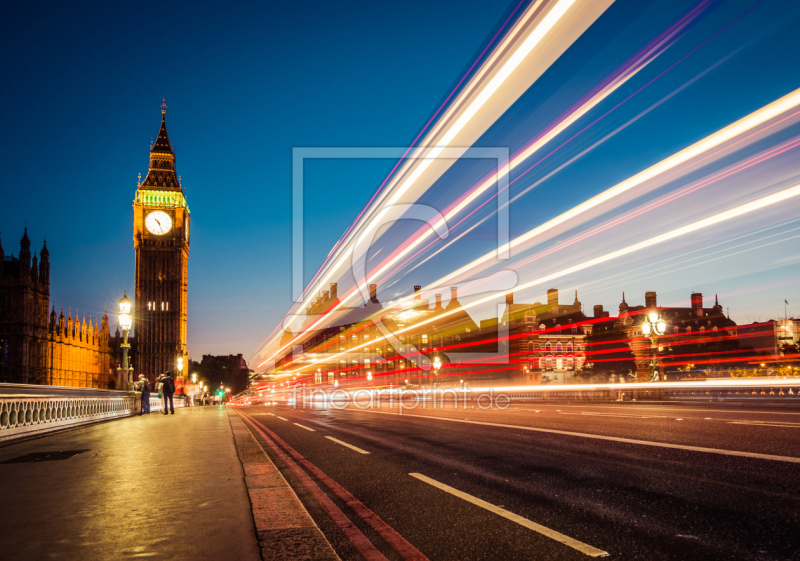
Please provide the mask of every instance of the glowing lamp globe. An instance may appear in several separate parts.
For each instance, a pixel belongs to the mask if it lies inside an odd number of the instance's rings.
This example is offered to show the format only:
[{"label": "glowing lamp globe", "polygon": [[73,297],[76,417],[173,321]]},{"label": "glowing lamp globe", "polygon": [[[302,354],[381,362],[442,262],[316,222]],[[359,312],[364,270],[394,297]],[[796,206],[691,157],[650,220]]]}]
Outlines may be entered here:
[{"label": "glowing lamp globe", "polygon": [[651,324],[647,321],[642,324],[642,331],[645,336],[649,336],[651,332]]},{"label": "glowing lamp globe", "polygon": [[120,314],[130,314],[131,308],[131,300],[127,298],[126,290],[123,297],[119,302],[119,306]]},{"label": "glowing lamp globe", "polygon": [[664,334],[666,330],[666,323],[664,320],[660,320],[656,323],[656,327],[658,334]]},{"label": "glowing lamp globe", "polygon": [[658,321],[659,317],[658,313],[656,312],[650,312],[648,315],[649,321],[654,324]]}]

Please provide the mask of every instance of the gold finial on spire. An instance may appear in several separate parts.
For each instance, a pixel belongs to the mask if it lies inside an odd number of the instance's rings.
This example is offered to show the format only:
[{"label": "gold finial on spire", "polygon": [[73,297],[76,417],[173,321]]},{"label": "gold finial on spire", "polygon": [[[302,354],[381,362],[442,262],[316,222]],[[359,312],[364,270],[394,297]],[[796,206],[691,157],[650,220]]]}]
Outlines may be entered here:
[{"label": "gold finial on spire", "polygon": [[162,115],[165,115],[166,110],[167,106],[165,102],[165,98],[162,98],[162,102],[161,107],[162,111]]},{"label": "gold finial on spire", "polygon": [[141,187],[141,173],[139,173],[138,176],[138,181],[137,186]]}]

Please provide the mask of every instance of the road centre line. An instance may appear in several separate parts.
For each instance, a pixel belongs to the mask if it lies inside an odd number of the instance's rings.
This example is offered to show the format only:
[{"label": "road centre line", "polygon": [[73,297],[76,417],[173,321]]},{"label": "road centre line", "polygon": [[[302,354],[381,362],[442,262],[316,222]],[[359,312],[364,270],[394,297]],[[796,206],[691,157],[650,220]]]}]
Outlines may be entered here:
[{"label": "road centre line", "polygon": [[[735,410],[726,410],[725,408],[711,409],[700,409],[696,407],[677,407],[669,405],[659,406],[631,405],[590,405],[589,407],[595,408],[632,410],[639,409],[657,409],[663,411],[666,407],[670,411],[685,411],[712,412],[725,414],[729,413],[781,415],[800,415],[800,412],[774,411],[754,410],[749,411]],[[541,403],[540,409],[535,411],[550,412],[554,412],[545,408],[556,406],[545,403]],[[588,405],[557,405],[564,408],[584,408]],[[512,410],[516,407],[512,406],[507,410]]]},{"label": "road centre line", "polygon": [[556,541],[579,551],[591,557],[604,557],[609,555],[608,553],[532,521],[461,491],[419,473],[408,473],[413,477],[440,489],[473,504]]},{"label": "road centre line", "polygon": [[666,416],[643,415],[627,414],[619,414],[596,412],[560,412],[561,415],[595,416],[611,417],[630,418],[666,418]]},{"label": "road centre line", "polygon": [[289,420],[280,416],[275,416],[279,419],[286,421],[287,421]]},{"label": "road centre line", "polygon": [[407,417],[413,417],[461,423],[489,426],[571,436],[633,444],[691,451],[717,454],[793,463],[800,463],[800,458],[739,451],[737,451],[664,443],[592,434],[524,426],[456,419],[441,417],[417,415],[405,413],[401,415],[397,413],[374,411],[375,413]]},{"label": "road centre line", "polygon": [[725,421],[729,424],[737,424],[753,426],[772,426],[790,428],[800,428],[800,424],[792,423],[772,423],[757,421]]},{"label": "road centre line", "polygon": [[371,453],[355,446],[349,444],[337,439],[330,436],[326,436],[324,437],[346,447],[358,452],[362,454],[369,454]]},{"label": "road centre line", "polygon": [[295,424],[297,426],[309,431],[314,432],[316,432],[316,429],[311,428],[300,424],[298,423],[292,423]]}]

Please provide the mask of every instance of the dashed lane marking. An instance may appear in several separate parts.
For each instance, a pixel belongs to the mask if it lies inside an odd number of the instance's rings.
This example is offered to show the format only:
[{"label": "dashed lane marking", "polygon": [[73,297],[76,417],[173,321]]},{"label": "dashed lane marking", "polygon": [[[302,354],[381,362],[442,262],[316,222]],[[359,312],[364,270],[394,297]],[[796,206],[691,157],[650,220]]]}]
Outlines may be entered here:
[{"label": "dashed lane marking", "polygon": [[279,419],[286,421],[287,421],[289,420],[280,416],[275,416]]},{"label": "dashed lane marking", "polygon": [[312,432],[316,432],[316,429],[311,428],[300,424],[298,423],[292,423],[299,427]]},{"label": "dashed lane marking", "polygon": [[371,453],[362,449],[347,443],[337,439],[330,436],[324,437],[341,445],[363,454],[368,454]]},{"label": "dashed lane marking", "polygon": [[560,412],[561,415],[595,416],[611,417],[628,418],[666,418],[666,416],[656,415],[647,415],[625,414],[602,413],[600,412],[587,412]]},{"label": "dashed lane marking", "polygon": [[478,498],[458,490],[445,484],[418,473],[410,473],[409,475],[462,499],[487,510],[547,537],[592,557],[604,557],[609,555],[608,553],[551,529]]}]

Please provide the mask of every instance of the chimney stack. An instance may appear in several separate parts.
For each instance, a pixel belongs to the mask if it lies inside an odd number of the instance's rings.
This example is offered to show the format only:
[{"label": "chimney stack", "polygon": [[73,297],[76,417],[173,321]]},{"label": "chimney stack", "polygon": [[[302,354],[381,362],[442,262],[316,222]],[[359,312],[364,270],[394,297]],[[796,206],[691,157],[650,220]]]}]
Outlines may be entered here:
[{"label": "chimney stack", "polygon": [[606,311],[604,311],[603,306],[601,303],[600,305],[596,305],[593,307],[594,313],[594,318],[598,318],[609,317],[610,313]]},{"label": "chimney stack", "polygon": [[558,310],[559,300],[558,289],[552,288],[547,291],[547,296],[548,304],[553,312],[557,312]]},{"label": "chimney stack", "polygon": [[645,306],[648,308],[657,308],[657,299],[656,292],[650,291],[645,293]]},{"label": "chimney stack", "polygon": [[514,302],[514,296],[513,292],[511,292],[506,294],[506,304],[508,305],[512,305]]},{"label": "chimney stack", "polygon": [[421,286],[419,285],[415,285],[414,288],[415,297],[414,298],[415,301],[420,301],[421,299],[421,295],[420,290],[421,292]]},{"label": "chimney stack", "polygon": [[338,287],[337,283],[330,283],[330,294],[332,299],[337,299],[338,297],[337,290],[338,292]]},{"label": "chimney stack", "polygon": [[370,301],[374,303],[379,303],[378,299],[377,298],[377,284],[370,284]]},{"label": "chimney stack", "polygon": [[703,317],[703,297],[702,293],[691,293],[691,306],[694,312],[697,317]]},{"label": "chimney stack", "polygon": [[442,295],[440,294],[435,294],[435,298],[436,304],[434,310],[438,310],[442,309]]}]

